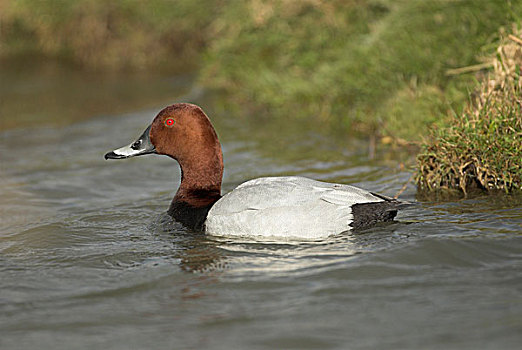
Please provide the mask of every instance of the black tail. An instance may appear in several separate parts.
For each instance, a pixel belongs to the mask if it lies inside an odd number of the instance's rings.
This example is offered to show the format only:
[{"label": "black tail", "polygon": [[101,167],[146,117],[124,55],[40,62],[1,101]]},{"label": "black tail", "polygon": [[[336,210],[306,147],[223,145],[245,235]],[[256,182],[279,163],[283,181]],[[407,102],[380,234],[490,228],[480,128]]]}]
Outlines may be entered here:
[{"label": "black tail", "polygon": [[353,222],[349,225],[354,229],[359,229],[369,227],[381,222],[393,221],[394,218],[397,214],[398,210],[410,205],[412,203],[399,201],[389,197],[374,193],[371,194],[384,200],[381,202],[359,203],[352,206]]}]

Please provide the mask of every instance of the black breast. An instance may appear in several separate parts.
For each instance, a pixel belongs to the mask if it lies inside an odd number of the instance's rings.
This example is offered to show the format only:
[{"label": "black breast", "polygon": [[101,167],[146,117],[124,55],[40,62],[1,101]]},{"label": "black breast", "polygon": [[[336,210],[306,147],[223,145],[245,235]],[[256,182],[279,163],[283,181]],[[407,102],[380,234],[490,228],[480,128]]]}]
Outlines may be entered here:
[{"label": "black breast", "polygon": [[199,231],[204,231],[204,224],[207,217],[209,211],[213,204],[213,203],[207,206],[199,207],[194,206],[188,203],[182,201],[178,201],[172,203],[167,213],[174,219],[182,224],[186,227],[192,230]]},{"label": "black breast", "polygon": [[168,211],[168,214],[174,219],[182,224],[189,229],[197,231],[203,231],[205,222],[210,209],[217,200],[221,197],[219,188],[211,188],[207,189],[203,188],[198,188],[196,189],[182,190],[180,189],[174,198]]}]

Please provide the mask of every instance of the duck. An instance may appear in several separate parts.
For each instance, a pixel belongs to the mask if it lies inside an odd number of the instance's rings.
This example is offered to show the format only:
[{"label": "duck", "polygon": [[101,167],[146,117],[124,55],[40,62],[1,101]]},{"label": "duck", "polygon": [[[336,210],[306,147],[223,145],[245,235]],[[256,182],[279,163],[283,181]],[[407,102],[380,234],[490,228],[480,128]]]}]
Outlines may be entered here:
[{"label": "duck", "polygon": [[399,209],[408,203],[346,184],[329,183],[298,176],[263,177],[244,182],[228,193],[221,195],[221,188],[224,168],[222,149],[216,132],[209,118],[199,106],[187,103],[176,103],[161,110],[137,140],[129,145],[116,149],[105,154],[104,159],[123,159],[150,154],[165,155],[177,161],[181,169],[181,181],[167,212],[170,217],[190,230],[216,236],[243,236],[288,237],[315,239],[369,227],[381,222],[393,221]]}]

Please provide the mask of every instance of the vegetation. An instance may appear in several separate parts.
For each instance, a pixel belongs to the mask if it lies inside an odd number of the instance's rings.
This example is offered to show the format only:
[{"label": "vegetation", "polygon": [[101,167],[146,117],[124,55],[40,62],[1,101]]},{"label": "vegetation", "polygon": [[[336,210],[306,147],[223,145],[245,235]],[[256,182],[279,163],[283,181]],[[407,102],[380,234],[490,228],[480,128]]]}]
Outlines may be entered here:
[{"label": "vegetation", "polygon": [[0,57],[33,54],[68,60],[90,69],[116,70],[157,69],[157,68],[173,70],[196,68],[194,58],[200,55],[206,40],[205,33],[222,1],[217,0],[179,0],[175,1],[163,0],[120,0],[116,1],[96,0],[0,0]]},{"label": "vegetation", "polygon": [[416,180],[422,189],[460,189],[465,193],[470,188],[477,187],[485,189],[502,189],[506,192],[522,188],[522,78],[520,70],[522,66],[522,30],[516,35],[509,35],[497,49],[497,54],[492,63],[494,70],[482,82],[479,89],[464,112],[453,117],[450,126],[437,131],[432,141],[425,145],[418,158],[419,172]]},{"label": "vegetation", "polygon": [[199,84],[226,94],[226,110],[258,118],[274,118],[294,120],[313,120],[337,130],[350,130],[397,143],[420,143],[428,134],[427,130],[437,128],[419,157],[419,186],[428,189],[458,187],[464,191],[473,183],[485,188],[520,188],[520,122],[520,63],[504,68],[510,59],[505,44],[499,53],[494,75],[482,84],[477,97],[465,108],[469,93],[476,85],[476,78],[490,62],[487,56],[499,42],[499,28],[508,28],[511,23],[522,23],[522,1],[498,0],[479,1],[473,0],[254,0],[236,1],[214,0],[80,0],[0,0],[0,58],[31,54],[69,60],[88,69],[112,71],[147,70],[199,70]]},{"label": "vegetation", "polygon": [[274,0],[233,2],[212,25],[212,34],[201,78],[207,86],[225,91],[228,95],[227,103],[241,106],[243,114],[268,115],[280,118],[320,119],[336,128],[390,136],[394,138],[419,141],[430,125],[440,120],[449,108],[459,111],[466,100],[466,89],[474,83],[474,77],[467,75],[449,76],[445,74],[448,69],[476,64],[483,46],[493,41],[499,27],[511,23],[514,13],[522,13],[522,4],[503,0],[417,1],[412,0],[384,1],[334,0],[330,1]]},{"label": "vegetation", "polygon": [[484,45],[492,42],[499,27],[512,22],[514,13],[522,13],[522,3],[503,0],[478,1],[472,0],[449,1],[445,0],[418,1],[414,0],[256,0],[236,1],[214,0],[126,0],[116,1],[94,0],[0,0],[0,57],[31,53],[66,59],[91,69],[117,70],[186,69],[201,68],[201,84],[227,94],[227,110],[239,110],[241,114],[267,115],[274,118],[315,119],[338,128],[418,142],[429,126],[441,120],[448,108],[459,110],[466,100],[466,89],[474,82],[470,75],[445,76],[447,69],[475,64]]}]

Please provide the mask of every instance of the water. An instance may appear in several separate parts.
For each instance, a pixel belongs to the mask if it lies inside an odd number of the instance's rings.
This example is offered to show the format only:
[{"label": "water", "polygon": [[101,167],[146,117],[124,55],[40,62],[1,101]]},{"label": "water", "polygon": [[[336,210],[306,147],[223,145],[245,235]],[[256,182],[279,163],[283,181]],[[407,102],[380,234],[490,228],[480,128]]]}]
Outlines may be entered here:
[{"label": "water", "polygon": [[[69,86],[71,98],[79,94],[94,104],[101,95],[117,94],[123,84],[93,77],[86,86],[68,85],[55,90],[55,101],[49,109],[60,115],[56,117],[44,112],[37,118],[27,118],[15,128],[16,115],[8,117],[4,112],[24,109],[29,117],[34,107],[20,106],[15,97],[4,98],[1,118],[6,123],[0,137],[0,349],[247,349],[518,349],[522,339],[522,196],[486,195],[448,201],[423,201],[397,215],[398,222],[351,234],[343,234],[323,240],[303,242],[213,238],[187,233],[181,226],[164,224],[164,214],[179,182],[179,169],[171,159],[153,156],[110,162],[102,160],[105,152],[133,141],[143,131],[160,107],[170,102],[196,99],[210,113],[223,145],[226,169],[224,183],[225,193],[247,179],[261,176],[292,174],[357,185],[393,197],[411,175],[398,166],[404,155],[378,151],[376,159],[368,160],[368,144],[363,140],[333,135],[316,124],[232,118],[199,98],[185,78],[135,78],[135,85],[147,84],[151,90],[144,98],[138,91],[121,100],[104,99],[107,113],[81,111],[67,119],[67,114],[74,104],[60,99],[61,92]],[[11,75],[12,86],[22,86],[40,78],[46,84],[68,84],[62,77],[72,73],[57,68],[44,80],[37,70],[32,77]],[[3,85],[2,94],[38,102],[43,92],[28,90],[13,91]],[[415,202],[416,190],[411,183],[400,197]],[[112,108],[131,104],[133,112],[117,113]],[[9,74],[0,70],[1,79]]]}]

